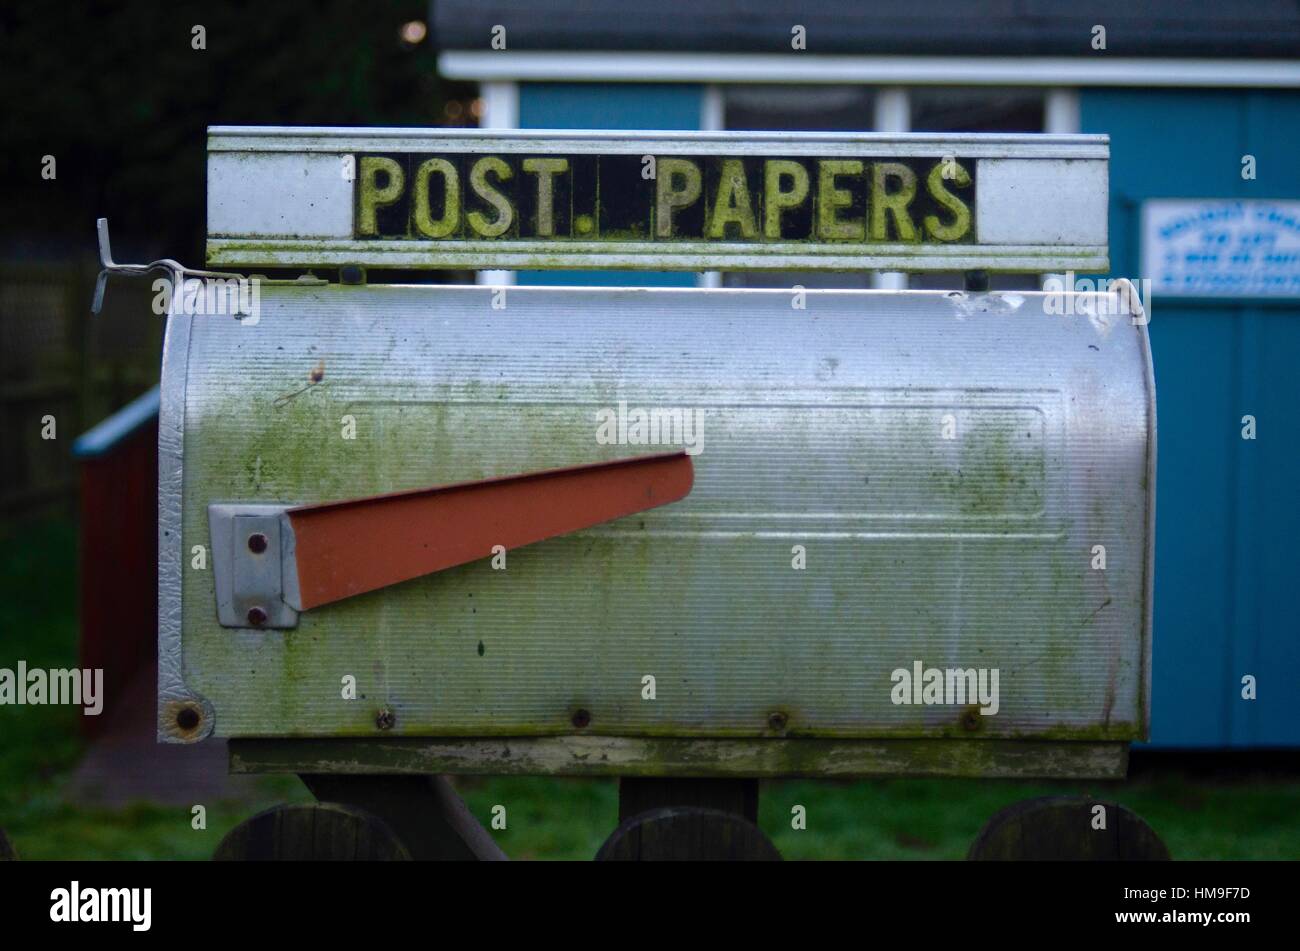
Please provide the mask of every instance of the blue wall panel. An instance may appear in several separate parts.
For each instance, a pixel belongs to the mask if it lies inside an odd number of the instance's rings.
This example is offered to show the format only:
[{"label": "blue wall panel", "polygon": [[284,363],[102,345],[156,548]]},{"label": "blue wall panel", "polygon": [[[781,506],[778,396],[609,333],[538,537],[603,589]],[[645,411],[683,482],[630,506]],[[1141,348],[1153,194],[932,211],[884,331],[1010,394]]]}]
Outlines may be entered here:
[{"label": "blue wall panel", "polygon": [[[703,87],[691,84],[608,84],[522,83],[519,92],[519,122],[521,128],[560,129],[699,130],[703,104]],[[695,273],[522,271],[517,274],[519,284],[627,286],[696,286]]]},{"label": "blue wall panel", "polygon": [[[1154,625],[1152,746],[1300,746],[1300,622],[1296,617],[1297,573],[1294,553],[1300,525],[1300,302],[1174,301],[1155,299],[1151,329],[1159,414]],[[1113,275],[1139,276],[1140,204],[1155,197],[1300,199],[1295,155],[1300,148],[1300,93],[1290,91],[1086,90],[1082,95],[1082,131],[1111,134],[1111,242]],[[1242,700],[1240,680],[1245,673],[1258,678],[1258,700]],[[1241,416],[1257,417],[1258,439],[1241,440]],[[1257,179],[1241,179],[1242,155],[1257,157]]]},{"label": "blue wall panel", "polygon": [[703,87],[693,84],[667,84],[521,83],[519,91],[519,120],[521,128],[548,129],[679,130],[699,130],[702,115]]},{"label": "blue wall panel", "polygon": [[1233,327],[1231,311],[1204,310],[1172,317],[1160,310],[1149,325],[1156,369],[1158,428],[1155,604],[1154,621],[1152,738],[1157,744],[1220,745],[1228,741],[1225,667],[1228,661],[1231,619],[1232,530],[1232,451]]},{"label": "blue wall panel", "polygon": [[1255,443],[1242,443],[1243,460],[1239,510],[1242,524],[1253,528],[1253,536],[1243,548],[1249,555],[1241,566],[1243,592],[1241,621],[1252,633],[1251,643],[1239,643],[1238,668],[1255,672],[1260,682],[1259,700],[1243,705],[1242,715],[1234,720],[1234,742],[1267,745],[1300,745],[1300,615],[1297,611],[1300,577],[1296,553],[1300,532],[1300,306],[1293,309],[1263,308],[1244,312],[1241,412],[1255,414],[1261,431]]}]

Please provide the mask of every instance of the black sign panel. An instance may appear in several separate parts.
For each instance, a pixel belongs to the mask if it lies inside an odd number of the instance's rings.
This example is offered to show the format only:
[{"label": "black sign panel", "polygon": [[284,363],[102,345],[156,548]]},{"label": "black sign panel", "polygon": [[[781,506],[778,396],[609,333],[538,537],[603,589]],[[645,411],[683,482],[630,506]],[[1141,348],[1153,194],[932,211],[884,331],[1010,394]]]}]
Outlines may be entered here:
[{"label": "black sign panel", "polygon": [[473,241],[583,242],[680,244],[721,243],[801,243],[837,246],[975,244],[976,162],[947,156],[915,158],[699,155],[421,153],[355,154],[354,239],[466,242]]}]

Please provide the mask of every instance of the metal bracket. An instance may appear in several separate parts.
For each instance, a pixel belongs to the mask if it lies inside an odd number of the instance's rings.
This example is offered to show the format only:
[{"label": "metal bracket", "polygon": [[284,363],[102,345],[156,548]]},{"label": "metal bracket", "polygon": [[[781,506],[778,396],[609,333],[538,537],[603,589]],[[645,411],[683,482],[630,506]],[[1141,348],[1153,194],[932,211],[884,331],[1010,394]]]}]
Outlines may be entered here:
[{"label": "metal bracket", "polygon": [[146,264],[120,264],[113,261],[111,251],[107,218],[98,218],[97,224],[98,245],[101,268],[97,276],[91,310],[94,315],[101,312],[106,288],[107,278],[110,273],[128,276],[145,276],[155,270],[169,271],[173,288],[181,287],[186,275],[200,278],[243,279],[242,275],[225,272],[213,272],[188,268],[173,259],[162,259]]},{"label": "metal bracket", "polygon": [[209,506],[209,521],[219,623],[223,626],[256,629],[288,629],[298,625],[297,573],[291,524],[284,514],[289,505],[218,503]]}]

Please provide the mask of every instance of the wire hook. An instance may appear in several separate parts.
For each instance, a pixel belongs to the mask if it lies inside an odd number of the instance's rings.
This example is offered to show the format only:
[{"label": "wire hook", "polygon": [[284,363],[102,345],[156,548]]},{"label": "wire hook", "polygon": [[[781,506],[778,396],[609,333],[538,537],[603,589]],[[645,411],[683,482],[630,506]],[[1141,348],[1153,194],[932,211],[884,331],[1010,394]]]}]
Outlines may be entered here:
[{"label": "wire hook", "polygon": [[97,223],[98,247],[101,269],[97,276],[91,310],[92,314],[99,314],[102,310],[108,275],[112,273],[127,276],[144,276],[156,270],[166,270],[170,275],[173,287],[180,287],[186,275],[202,278],[242,279],[242,275],[230,273],[190,269],[173,259],[162,259],[145,264],[127,264],[114,262],[112,258],[107,218],[98,218]]}]

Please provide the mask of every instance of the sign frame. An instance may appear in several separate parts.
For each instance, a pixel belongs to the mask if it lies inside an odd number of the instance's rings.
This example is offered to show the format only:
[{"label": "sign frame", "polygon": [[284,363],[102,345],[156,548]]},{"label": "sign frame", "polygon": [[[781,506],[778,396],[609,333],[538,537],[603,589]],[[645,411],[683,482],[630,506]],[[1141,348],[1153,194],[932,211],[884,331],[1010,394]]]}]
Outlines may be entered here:
[{"label": "sign frame", "polygon": [[[209,128],[207,241],[206,260],[210,266],[310,267],[356,265],[387,268],[711,270],[758,271],[960,271],[978,269],[1005,272],[1108,271],[1108,135],[877,133],[700,132],[616,132],[529,130],[243,127]],[[556,238],[357,238],[354,178],[358,156],[398,154],[441,155],[667,156],[889,160],[954,158],[959,162],[974,162],[977,199],[971,215],[975,241],[959,243],[804,240],[636,240]]]}]

